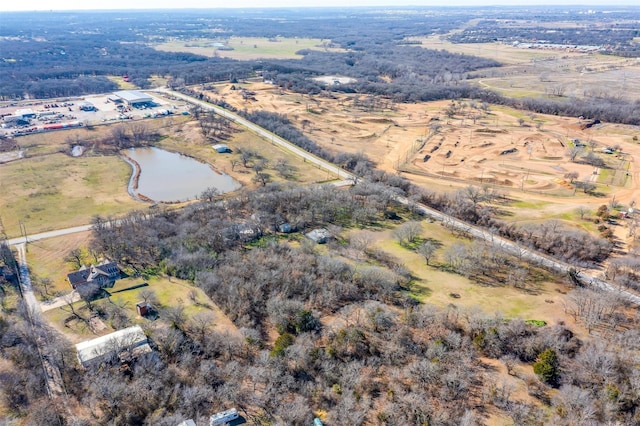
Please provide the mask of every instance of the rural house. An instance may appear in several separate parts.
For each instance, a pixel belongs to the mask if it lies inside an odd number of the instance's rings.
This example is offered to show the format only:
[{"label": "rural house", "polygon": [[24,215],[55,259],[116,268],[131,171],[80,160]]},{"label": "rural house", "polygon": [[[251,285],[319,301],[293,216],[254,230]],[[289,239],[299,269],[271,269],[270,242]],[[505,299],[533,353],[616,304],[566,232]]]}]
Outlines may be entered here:
[{"label": "rural house", "polygon": [[106,260],[95,265],[92,265],[88,267],[84,265],[77,271],[67,275],[67,278],[72,288],[76,289],[80,286],[92,283],[96,283],[101,287],[110,287],[121,277],[121,273],[115,262],[111,262]]}]

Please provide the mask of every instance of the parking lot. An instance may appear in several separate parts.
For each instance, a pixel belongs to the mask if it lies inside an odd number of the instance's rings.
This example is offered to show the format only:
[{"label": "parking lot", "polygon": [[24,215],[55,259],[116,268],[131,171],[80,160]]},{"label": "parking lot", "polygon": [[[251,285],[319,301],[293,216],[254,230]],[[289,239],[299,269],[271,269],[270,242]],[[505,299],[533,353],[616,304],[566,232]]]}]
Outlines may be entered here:
[{"label": "parking lot", "polygon": [[[17,136],[68,128],[122,121],[161,117],[171,114],[182,114],[188,112],[188,105],[181,101],[168,99],[159,94],[144,92],[153,99],[151,103],[133,106],[129,106],[122,102],[113,102],[117,98],[112,94],[95,95],[78,98],[68,98],[57,100],[26,101],[11,103],[4,103],[0,105],[0,117],[3,117],[0,134],[7,136]],[[25,114],[24,118],[20,119],[15,118],[16,114]]]}]

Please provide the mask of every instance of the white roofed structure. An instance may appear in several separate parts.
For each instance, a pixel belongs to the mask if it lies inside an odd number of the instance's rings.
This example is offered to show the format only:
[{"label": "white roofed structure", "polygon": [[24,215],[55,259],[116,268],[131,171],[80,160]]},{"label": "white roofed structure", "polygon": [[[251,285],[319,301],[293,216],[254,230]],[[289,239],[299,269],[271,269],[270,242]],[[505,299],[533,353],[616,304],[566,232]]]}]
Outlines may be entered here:
[{"label": "white roofed structure", "polygon": [[114,92],[114,95],[121,99],[129,105],[134,105],[138,104],[151,103],[154,99],[150,96],[137,91],[126,90],[124,91],[120,91]]},{"label": "white roofed structure", "polygon": [[138,324],[94,339],[76,344],[77,356],[80,363],[85,367],[87,367],[106,360],[111,357],[116,356],[121,360],[151,352],[151,349],[148,344],[147,338],[142,329]]},{"label": "white roofed structure", "polygon": [[210,426],[220,426],[228,423],[238,418],[239,414],[235,408],[231,408],[231,409],[214,414],[210,416]]}]

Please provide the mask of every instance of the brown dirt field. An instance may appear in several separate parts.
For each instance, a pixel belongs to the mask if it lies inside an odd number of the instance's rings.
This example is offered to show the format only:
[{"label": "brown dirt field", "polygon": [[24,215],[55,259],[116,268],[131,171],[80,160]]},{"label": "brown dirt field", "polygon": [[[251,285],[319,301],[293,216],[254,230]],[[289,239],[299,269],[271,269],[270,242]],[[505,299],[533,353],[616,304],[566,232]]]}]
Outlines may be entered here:
[{"label": "brown dirt field", "polygon": [[[393,173],[400,172],[414,183],[433,190],[449,191],[470,185],[491,185],[515,199],[511,221],[555,218],[574,223],[576,219],[575,209],[581,205],[594,212],[598,206],[610,202],[614,195],[617,202],[627,207],[638,198],[640,146],[632,137],[640,136],[640,127],[605,123],[583,130],[584,122],[576,118],[528,113],[505,107],[490,105],[487,112],[471,101],[453,103],[456,112],[448,118],[447,111],[452,105],[451,101],[407,104],[385,103],[384,109],[368,110],[354,106],[354,99],[365,100],[365,96],[337,94],[323,94],[311,97],[293,93],[272,85],[261,83],[247,83],[239,86],[255,93],[255,100],[245,102],[239,90],[231,90],[231,84],[219,84],[211,97],[220,97],[237,108],[251,110],[259,109],[286,114],[298,128],[323,147],[334,152],[364,152],[375,162],[378,168]],[[588,142],[593,141],[593,149],[611,168],[597,171],[592,166],[570,162],[567,155],[574,138],[586,144],[585,153],[592,149]],[[601,196],[592,196],[575,189],[565,174],[577,171],[580,180],[587,180],[597,184],[596,192]],[[615,227],[616,237],[626,241],[627,226]],[[619,146],[621,150],[613,154],[602,154],[601,149],[609,146]],[[588,224],[579,224],[586,229],[590,229]],[[512,153],[501,153],[514,149]]]}]

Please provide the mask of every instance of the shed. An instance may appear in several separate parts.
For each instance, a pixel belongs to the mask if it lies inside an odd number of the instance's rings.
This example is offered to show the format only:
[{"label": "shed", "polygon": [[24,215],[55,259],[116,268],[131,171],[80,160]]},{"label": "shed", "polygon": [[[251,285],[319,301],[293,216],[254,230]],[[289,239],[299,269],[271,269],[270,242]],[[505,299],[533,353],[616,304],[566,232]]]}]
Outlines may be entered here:
[{"label": "shed", "polygon": [[151,304],[147,302],[142,301],[137,303],[136,304],[136,308],[138,315],[143,316],[143,317],[147,315],[151,312],[152,308]]},{"label": "shed", "polygon": [[98,364],[108,359],[112,356],[117,356],[120,360],[133,356],[139,356],[152,351],[148,343],[147,338],[140,326],[136,325],[87,341],[76,344],[77,356],[79,361],[84,368]]},{"label": "shed", "polygon": [[96,109],[94,105],[90,102],[86,101],[84,101],[79,104],[79,109],[83,111],[93,111]]},{"label": "shed", "polygon": [[327,242],[327,241],[330,236],[329,232],[325,229],[323,228],[319,228],[321,229],[315,229],[305,235],[306,237],[319,244],[323,244]]},{"label": "shed", "polygon": [[282,233],[289,233],[293,232],[293,229],[290,223],[283,223],[279,225],[278,226],[278,231]]},{"label": "shed", "polygon": [[137,91],[132,91],[126,90],[124,91],[120,91],[114,92],[114,96],[115,95],[120,98],[124,102],[132,106],[151,103],[153,102],[153,97],[149,96]]},{"label": "shed", "polygon": [[177,425],[178,426],[196,426],[196,423],[191,419],[187,419],[189,420],[186,420]]},{"label": "shed", "polygon": [[214,144],[216,145],[212,145],[212,148],[219,153],[229,153],[233,151],[225,144]]}]

